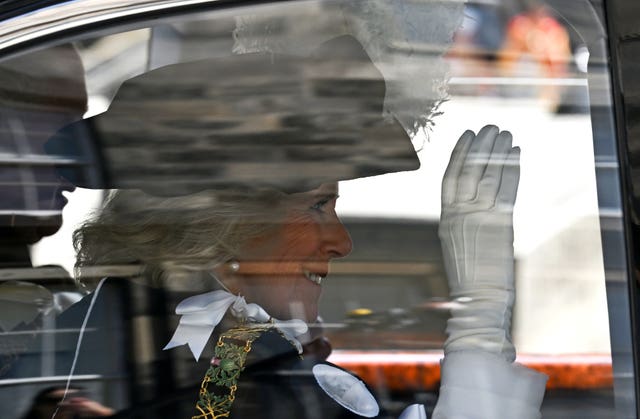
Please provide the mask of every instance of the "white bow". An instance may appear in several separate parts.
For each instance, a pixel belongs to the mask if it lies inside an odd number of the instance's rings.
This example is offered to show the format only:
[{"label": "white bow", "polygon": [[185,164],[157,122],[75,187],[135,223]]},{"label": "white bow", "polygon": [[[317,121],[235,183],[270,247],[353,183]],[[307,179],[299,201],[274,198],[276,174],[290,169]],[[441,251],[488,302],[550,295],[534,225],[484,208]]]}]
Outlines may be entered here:
[{"label": "white bow", "polygon": [[223,290],[218,290],[190,297],[180,302],[176,308],[176,314],[182,316],[171,340],[162,350],[167,350],[184,344],[188,345],[195,359],[198,360],[215,327],[219,324],[227,310],[237,319],[243,322],[260,324],[270,322],[282,332],[296,347],[299,353],[302,353],[302,347],[296,337],[306,333],[308,329],[306,323],[301,320],[295,319],[287,321],[281,321],[274,319],[259,305],[252,303],[246,303],[244,297],[235,295]]}]

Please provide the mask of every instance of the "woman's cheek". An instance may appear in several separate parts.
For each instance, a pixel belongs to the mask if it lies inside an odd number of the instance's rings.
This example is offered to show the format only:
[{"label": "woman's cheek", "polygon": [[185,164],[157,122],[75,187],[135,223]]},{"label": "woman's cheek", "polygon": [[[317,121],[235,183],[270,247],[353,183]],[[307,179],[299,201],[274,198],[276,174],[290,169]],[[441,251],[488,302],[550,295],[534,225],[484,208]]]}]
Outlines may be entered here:
[{"label": "woman's cheek", "polygon": [[286,234],[289,252],[293,254],[298,253],[311,253],[317,248],[319,240],[320,223],[310,219],[306,219],[304,222],[300,222],[290,226]]}]

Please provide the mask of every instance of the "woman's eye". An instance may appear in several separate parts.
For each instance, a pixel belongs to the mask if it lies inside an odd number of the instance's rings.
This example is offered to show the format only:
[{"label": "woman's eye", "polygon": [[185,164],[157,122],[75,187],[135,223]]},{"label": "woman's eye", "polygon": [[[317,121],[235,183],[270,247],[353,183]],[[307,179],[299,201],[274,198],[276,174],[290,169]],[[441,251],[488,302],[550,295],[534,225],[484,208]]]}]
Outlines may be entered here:
[{"label": "woman's eye", "polygon": [[329,202],[329,199],[324,199],[317,202],[313,205],[312,204],[311,209],[318,211],[322,211],[327,203]]}]

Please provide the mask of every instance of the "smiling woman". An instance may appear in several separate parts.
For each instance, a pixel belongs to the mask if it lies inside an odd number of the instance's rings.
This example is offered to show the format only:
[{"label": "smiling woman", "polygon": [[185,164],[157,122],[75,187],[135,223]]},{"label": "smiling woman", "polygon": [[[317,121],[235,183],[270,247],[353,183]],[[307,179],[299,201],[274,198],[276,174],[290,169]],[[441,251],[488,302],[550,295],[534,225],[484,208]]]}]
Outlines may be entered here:
[{"label": "smiling woman", "polygon": [[229,267],[215,269],[216,275],[229,290],[259,304],[275,317],[280,319],[301,318],[308,322],[315,322],[318,315],[318,305],[322,280],[327,277],[330,259],[344,257],[350,253],[352,244],[348,233],[337,216],[335,209],[337,197],[337,184],[325,184],[312,191],[288,195],[283,198],[276,208],[277,213],[284,214],[282,221],[267,231],[246,241],[240,247]]},{"label": "smiling woman", "polygon": [[[334,210],[339,190],[336,183],[329,183],[310,191],[288,194],[271,189],[207,191],[182,197],[156,197],[138,190],[122,190],[113,192],[98,217],[75,232],[75,242],[79,252],[78,269],[99,265],[141,264],[145,272],[136,280],[157,286],[196,289],[208,288],[209,292],[188,298],[178,305],[176,313],[183,316],[173,338],[165,350],[187,343],[195,358],[199,359],[212,333],[218,341],[208,376],[231,371],[235,374],[235,385],[243,390],[227,394],[240,399],[225,407],[211,404],[201,397],[197,408],[209,409],[217,415],[232,410],[241,417],[253,417],[254,413],[247,407],[254,405],[257,397],[252,390],[256,374],[270,377],[268,385],[261,386],[262,394],[273,393],[274,400],[285,397],[284,407],[298,399],[281,391],[284,384],[271,373],[277,367],[305,371],[328,357],[330,348],[323,338],[318,318],[318,309],[323,280],[328,276],[330,260],[345,256],[351,251],[351,238]],[[219,397],[229,391],[223,382],[210,378],[214,382],[199,391]],[[218,351],[220,347],[238,344],[249,345],[242,359],[238,354]],[[297,385],[313,393],[321,389],[302,379]],[[324,410],[330,418],[338,405],[329,403]],[[328,404],[329,396],[317,394],[323,404]],[[305,361],[299,364],[298,354],[304,354]],[[107,287],[113,285],[112,279],[104,282]]]},{"label": "smiling woman", "polygon": [[74,237],[78,255],[77,269],[81,279],[84,267],[141,263],[146,273],[158,286],[176,281],[185,281],[180,273],[210,271],[224,288],[261,305],[272,315],[280,319],[300,318],[308,322],[316,322],[322,280],[328,276],[330,260],[348,255],[352,245],[349,235],[336,214],[337,186],[325,183],[313,191],[287,194],[275,190],[237,191],[207,191],[185,197],[155,197],[138,190],[114,191],[97,217],[76,231]]},{"label": "smiling woman", "polygon": [[[175,307],[181,320],[165,350],[184,352],[186,343],[197,362],[204,351],[212,356],[199,392],[179,399],[187,402],[199,393],[195,417],[283,417],[296,410],[311,418],[317,409],[323,418],[348,417],[353,413],[373,417],[380,412],[374,398],[359,380],[325,361],[331,350],[320,329],[319,302],[331,260],[350,254],[352,240],[337,215],[338,180],[348,179],[417,168],[418,161],[410,139],[396,120],[381,117],[386,85],[360,44],[348,35],[322,43],[308,58],[278,54],[253,53],[163,67],[128,81],[120,88],[107,112],[61,129],[50,143],[79,143],[83,135],[98,135],[106,151],[103,183],[81,186],[116,188],[98,214],[73,234],[78,256],[76,267],[81,281],[86,267],[121,265],[139,265],[142,271],[135,281],[161,289],[203,290],[208,292],[189,296]],[[187,139],[210,148],[185,160],[180,148]],[[131,152],[150,154],[150,161],[122,168],[122,160],[131,160]],[[159,144],[158,150],[136,148],[151,132]],[[264,75],[288,77],[278,88],[262,82]],[[282,369],[296,371],[301,377],[280,376]],[[253,100],[247,102],[240,92],[250,88]],[[212,353],[207,347],[212,334],[217,341]],[[180,73],[180,81],[158,90]],[[210,77],[210,73],[227,74],[223,81]],[[106,278],[99,285],[110,287],[115,278]],[[320,76],[307,75],[319,67],[325,68]],[[190,410],[173,406],[179,416]],[[317,400],[313,407],[305,400],[311,395]],[[136,414],[138,405],[120,415]],[[192,98],[192,88],[205,93]],[[314,370],[322,362],[328,369]]]}]

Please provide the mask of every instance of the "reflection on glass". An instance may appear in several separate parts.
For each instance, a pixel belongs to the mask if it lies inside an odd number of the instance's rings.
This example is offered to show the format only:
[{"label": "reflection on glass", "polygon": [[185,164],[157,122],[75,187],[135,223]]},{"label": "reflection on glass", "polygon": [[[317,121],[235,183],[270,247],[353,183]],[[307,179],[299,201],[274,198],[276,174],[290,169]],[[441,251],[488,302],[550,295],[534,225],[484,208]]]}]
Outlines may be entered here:
[{"label": "reflection on glass", "polygon": [[[441,374],[469,385],[473,373],[457,376],[460,366],[480,376],[489,365],[495,377],[501,363],[510,364],[517,348],[518,362],[550,376],[542,409],[544,418],[570,411],[579,417],[609,417],[625,407],[614,404],[609,326],[625,316],[623,270],[614,279],[607,251],[622,243],[613,235],[619,210],[603,191],[617,190],[616,180],[602,175],[603,151],[612,138],[601,126],[611,110],[593,86],[602,81],[592,62],[586,75],[584,57],[586,47],[594,57],[591,17],[542,7],[513,8],[504,4],[461,4],[455,2],[308,1],[164,18],[129,30],[25,55],[5,62],[3,68],[31,77],[43,54],[65,63],[50,81],[46,76],[32,86],[50,96],[75,97],[56,120],[57,111],[39,109],[31,87],[22,95],[2,94],[6,154],[11,156],[0,174],[10,190],[2,218],[8,264],[3,265],[3,276],[19,283],[2,284],[0,298],[13,304],[31,303],[1,319],[7,347],[3,347],[0,400],[16,419],[46,385],[82,384],[97,402],[123,414],[146,412],[162,418],[197,414],[198,394],[215,393],[215,384],[229,389],[216,395],[231,396],[231,386],[225,387],[219,371],[236,372],[244,364],[233,409],[242,409],[242,416],[266,415],[264,399],[282,401],[272,414],[313,413],[309,397],[319,396],[320,417],[373,411],[367,392],[349,390],[353,381],[332,373],[319,378],[330,391],[321,390],[313,380],[313,363],[327,359],[359,374],[382,409],[380,417],[398,417],[406,406],[423,403],[430,418],[437,403],[442,347],[448,355]],[[510,233],[511,207],[481,206],[482,202],[440,200],[443,178],[452,150],[464,128],[475,132],[474,144],[504,144],[503,154],[521,147],[520,164],[513,154],[502,159],[501,179],[516,179],[514,169],[521,167]],[[37,262],[65,266],[58,254],[63,233],[27,247],[58,229],[68,183],[88,188],[121,188],[104,194],[107,200],[77,234],[81,287],[56,266],[31,269]],[[461,189],[486,191],[499,166],[488,150],[470,153]],[[282,370],[298,368],[310,375],[284,383],[285,377],[251,385],[255,362],[284,352]],[[65,210],[66,246],[70,249],[70,233],[87,215],[73,216],[74,205],[89,207],[84,190],[71,195]],[[333,45],[318,55],[317,45],[347,33],[365,47],[366,56]],[[229,335],[238,319],[260,324],[262,335]],[[622,326],[613,328],[615,366],[621,359]],[[495,354],[498,363],[456,357],[465,352]],[[473,382],[471,391],[439,391],[471,400],[483,393]],[[507,148],[504,134],[489,135],[488,122],[513,133]],[[251,348],[248,359],[229,349],[232,343]],[[480,289],[465,288],[463,279],[479,277]],[[487,223],[478,222],[475,209],[491,210]],[[476,404],[445,403],[438,409],[461,409]],[[406,131],[418,149],[419,170]],[[85,121],[63,128],[85,111]],[[616,380],[616,398],[626,391]],[[21,92],[21,83],[2,89]]]}]

